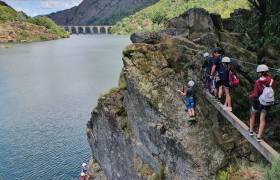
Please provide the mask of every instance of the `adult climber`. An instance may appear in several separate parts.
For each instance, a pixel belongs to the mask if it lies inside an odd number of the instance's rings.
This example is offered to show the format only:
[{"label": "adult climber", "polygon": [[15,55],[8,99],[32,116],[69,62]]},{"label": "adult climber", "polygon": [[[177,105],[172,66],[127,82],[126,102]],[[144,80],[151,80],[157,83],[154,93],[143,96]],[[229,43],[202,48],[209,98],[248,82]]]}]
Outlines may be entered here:
[{"label": "adult climber", "polygon": [[258,132],[257,137],[257,141],[261,141],[263,138],[266,122],[266,118],[268,111],[273,104],[274,102],[274,93],[273,88],[275,88],[275,82],[272,77],[269,73],[269,69],[267,65],[262,64],[258,66],[256,71],[259,75],[259,79],[255,80],[254,88],[250,96],[248,97],[252,100],[252,104],[250,116],[250,127],[249,132],[252,137],[254,130],[255,118],[256,112],[260,112],[260,123]]},{"label": "adult climber", "polygon": [[204,62],[202,66],[203,76],[203,81],[205,84],[205,86],[209,91],[211,94],[211,83],[210,74],[212,66],[212,59],[213,59],[208,52],[207,52],[203,54]]},{"label": "adult climber", "polygon": [[210,78],[215,84],[215,89],[214,93],[217,98],[218,96],[218,99],[221,99],[221,96],[219,96],[219,91],[222,90],[221,84],[221,80],[219,72],[221,64],[221,61],[223,57],[224,52],[221,48],[217,47],[215,48],[214,48],[212,52],[213,60],[213,64],[211,68],[210,77]]}]

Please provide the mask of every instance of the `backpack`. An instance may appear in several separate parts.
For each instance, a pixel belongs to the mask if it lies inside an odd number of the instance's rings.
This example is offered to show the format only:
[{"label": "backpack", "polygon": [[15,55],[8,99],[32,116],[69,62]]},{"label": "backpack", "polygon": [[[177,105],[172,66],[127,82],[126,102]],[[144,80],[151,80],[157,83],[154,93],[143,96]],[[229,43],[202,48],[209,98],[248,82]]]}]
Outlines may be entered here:
[{"label": "backpack", "polygon": [[235,87],[239,86],[240,81],[237,76],[234,72],[230,71],[229,74],[229,78],[230,86]]},{"label": "backpack", "polygon": [[274,91],[272,87],[273,81],[273,79],[272,79],[269,85],[270,86],[265,86],[264,84],[264,88],[262,93],[259,98],[260,104],[265,105],[263,106],[268,106],[273,105],[275,100],[274,95]]}]

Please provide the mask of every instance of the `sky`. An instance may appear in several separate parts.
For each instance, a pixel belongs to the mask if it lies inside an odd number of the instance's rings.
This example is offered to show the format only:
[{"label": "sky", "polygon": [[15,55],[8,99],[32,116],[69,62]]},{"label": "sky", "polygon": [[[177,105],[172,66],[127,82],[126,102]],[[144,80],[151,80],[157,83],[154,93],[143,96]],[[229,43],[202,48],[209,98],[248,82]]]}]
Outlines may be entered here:
[{"label": "sky", "polygon": [[60,11],[61,10],[68,9],[74,6],[76,6],[83,0],[2,0],[14,8],[19,11],[23,11],[29,15],[30,16],[34,16],[48,14],[54,12]]}]

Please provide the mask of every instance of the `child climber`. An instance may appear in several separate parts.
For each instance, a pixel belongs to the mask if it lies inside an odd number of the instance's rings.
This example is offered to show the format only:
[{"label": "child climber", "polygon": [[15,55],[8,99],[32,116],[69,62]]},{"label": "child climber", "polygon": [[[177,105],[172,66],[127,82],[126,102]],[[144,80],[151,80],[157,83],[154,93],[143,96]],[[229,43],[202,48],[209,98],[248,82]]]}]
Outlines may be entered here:
[{"label": "child climber", "polygon": [[223,91],[225,91],[226,98],[225,100],[224,109],[231,112],[232,110],[231,102],[230,89],[230,67],[231,59],[228,57],[223,57],[221,61],[223,63],[220,66],[219,72],[221,80],[221,85],[222,85],[220,90],[219,91],[219,97],[222,97]]},{"label": "child climber", "polygon": [[195,99],[194,94],[195,96],[194,85],[195,85],[194,81],[189,81],[187,85],[183,87],[183,91],[179,90],[178,91],[180,94],[181,95],[184,97],[184,101],[190,117],[195,117],[196,113],[195,112]]}]

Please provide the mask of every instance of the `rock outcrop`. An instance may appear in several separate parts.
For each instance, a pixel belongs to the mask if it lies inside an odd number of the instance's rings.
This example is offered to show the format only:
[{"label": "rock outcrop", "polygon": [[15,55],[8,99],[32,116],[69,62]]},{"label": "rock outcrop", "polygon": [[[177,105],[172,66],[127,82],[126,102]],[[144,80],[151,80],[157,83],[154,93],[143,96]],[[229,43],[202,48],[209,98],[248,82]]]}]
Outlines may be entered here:
[{"label": "rock outcrop", "polygon": [[111,25],[125,17],[131,15],[140,10],[157,2],[159,0],[93,0],[83,0],[83,2],[79,5],[70,9],[65,10],[47,15],[52,19],[58,24],[61,25]]},{"label": "rock outcrop", "polygon": [[[209,179],[214,178],[219,170],[235,160],[252,161],[258,157],[254,150],[241,136],[204,98],[203,87],[200,80],[201,74],[200,70],[203,62],[202,54],[214,46],[222,46],[228,55],[245,61],[256,62],[256,54],[248,51],[239,46],[240,40],[246,36],[221,30],[221,23],[217,23],[218,17],[202,9],[192,9],[181,16],[171,20],[166,30],[158,33],[136,33],[131,36],[132,44],[123,50],[123,62],[124,66],[119,81],[119,87],[112,90],[100,98],[97,106],[92,112],[92,116],[87,126],[87,136],[94,158],[104,172],[108,179],[176,179],[180,180],[191,179]],[[244,67],[238,71],[241,79],[241,87],[235,90],[233,99],[234,105],[233,109],[239,117],[246,118],[249,110],[249,103],[245,93],[249,92],[252,76],[252,67]],[[191,121],[185,111],[185,107],[177,91],[189,80],[196,81],[197,101],[197,108],[198,114],[196,123]]]}]

